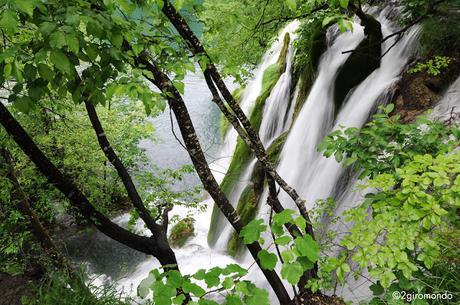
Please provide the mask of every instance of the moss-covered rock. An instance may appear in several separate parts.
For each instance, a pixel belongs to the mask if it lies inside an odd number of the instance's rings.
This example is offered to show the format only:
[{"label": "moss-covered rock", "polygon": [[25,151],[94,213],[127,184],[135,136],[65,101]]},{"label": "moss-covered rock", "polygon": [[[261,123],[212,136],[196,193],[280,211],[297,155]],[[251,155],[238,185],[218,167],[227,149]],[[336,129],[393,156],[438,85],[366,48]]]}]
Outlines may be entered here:
[{"label": "moss-covered rock", "polygon": [[[287,51],[289,46],[290,38],[289,34],[286,34],[283,41],[283,45],[277,62],[266,68],[262,77],[262,90],[260,95],[256,100],[253,108],[250,112],[249,120],[254,129],[258,132],[260,127],[265,103],[271,92],[271,91],[284,71],[286,66],[286,59]],[[235,151],[226,174],[220,186],[223,192],[228,196],[230,195],[233,190],[236,183],[240,177],[243,171],[249,164],[253,157],[251,150],[241,138],[238,138]],[[208,243],[212,245],[216,242],[217,231],[219,226],[223,221],[221,212],[214,204],[211,220],[210,229],[208,235]]]},{"label": "moss-covered rock", "polygon": [[314,82],[321,55],[327,48],[326,32],[328,27],[322,27],[322,21],[318,19],[319,20],[309,20],[302,23],[299,32],[299,37],[297,40],[297,50],[294,62],[294,75],[292,83],[294,87],[298,82],[299,86],[299,90],[295,102],[293,121],[296,119],[307,98],[311,88]]},{"label": "moss-covered rock", "polygon": [[366,36],[349,57],[341,68],[337,76],[335,83],[334,98],[336,112],[337,114],[345,98],[350,91],[352,89],[359,84],[376,69],[380,67],[382,49],[381,44],[383,37],[381,29],[381,24],[373,17],[369,15],[365,15],[362,19],[361,22],[364,27],[364,32]]},{"label": "moss-covered rock", "polygon": [[[221,112],[220,117],[220,125],[219,129],[221,134],[222,139],[224,139],[230,129],[231,125],[230,123],[225,116]],[[243,87],[239,87],[233,91],[232,95],[237,103],[240,105],[241,103],[245,88]]]},{"label": "moss-covered rock", "polygon": [[170,244],[173,246],[178,247],[182,247],[190,237],[194,235],[195,229],[195,225],[194,227],[195,220],[191,217],[186,217],[173,226],[171,230],[170,235],[168,239]]},{"label": "moss-covered rock", "polygon": [[[265,173],[264,169],[261,163],[258,161],[255,165],[250,181],[250,183],[244,190],[238,202],[236,210],[240,216],[243,223],[246,224],[255,218],[258,210],[258,205],[264,189]],[[267,150],[268,157],[272,164],[276,166],[279,162],[280,154],[289,133],[285,132],[273,141]],[[236,232],[234,232],[227,246],[227,251],[230,256],[237,256],[243,248],[243,242]]]},{"label": "moss-covered rock", "polygon": [[[237,205],[236,209],[244,225],[248,224],[251,220],[255,218],[258,208],[258,203],[260,198],[260,194],[256,194],[252,183],[246,187],[241,195]],[[231,237],[227,246],[227,253],[232,256],[236,256],[240,253],[243,248],[242,246],[243,244],[241,239],[235,231]]]}]

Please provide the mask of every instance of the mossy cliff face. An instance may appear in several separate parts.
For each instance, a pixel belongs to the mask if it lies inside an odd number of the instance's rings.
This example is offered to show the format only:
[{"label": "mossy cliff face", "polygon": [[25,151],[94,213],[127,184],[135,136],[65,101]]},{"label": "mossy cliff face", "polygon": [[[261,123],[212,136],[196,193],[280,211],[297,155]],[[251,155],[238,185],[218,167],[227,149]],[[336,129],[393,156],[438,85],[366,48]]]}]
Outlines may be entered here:
[{"label": "mossy cliff face", "polygon": [[[258,209],[258,205],[264,189],[264,184],[265,172],[261,163],[258,161],[255,165],[249,184],[247,185],[239,199],[236,210],[240,216],[243,223],[247,224],[256,217]],[[279,157],[289,132],[285,132],[273,141],[267,150],[267,154],[272,164],[276,166],[279,162]],[[236,232],[234,232],[227,246],[227,252],[232,256],[236,256],[242,252],[243,246],[243,242]]]},{"label": "mossy cliff face", "polygon": [[383,37],[381,29],[381,24],[373,17],[369,15],[366,15],[362,18],[361,23],[364,27],[365,38],[363,40],[355,49],[341,68],[337,76],[335,83],[334,98],[336,112],[337,114],[345,98],[350,91],[352,89],[358,85],[376,69],[380,67],[381,56],[382,52],[381,41]]},{"label": "mossy cliff face", "polygon": [[328,27],[322,27],[322,20],[306,21],[301,26],[299,32],[299,37],[297,41],[297,50],[294,65],[294,75],[292,84],[295,86],[298,82],[299,90],[295,101],[294,120],[295,120],[299,113],[307,98],[315,79],[321,55],[323,54],[327,47],[326,32]]},{"label": "mossy cliff face", "polygon": [[[291,39],[288,33],[284,36],[283,45],[277,62],[267,67],[262,78],[262,90],[260,95],[255,101],[253,109],[251,109],[249,119],[254,129],[258,131],[260,127],[265,103],[271,92],[271,91],[286,68],[286,57]],[[250,149],[242,139],[238,137],[236,148],[227,172],[221,184],[221,189],[228,197],[232,192],[236,183],[240,178],[243,171],[249,164],[249,162],[253,159],[253,155]],[[212,245],[216,242],[219,232],[216,231],[224,221],[223,216],[217,207],[214,205],[211,219],[211,223],[208,238],[208,243]]]}]

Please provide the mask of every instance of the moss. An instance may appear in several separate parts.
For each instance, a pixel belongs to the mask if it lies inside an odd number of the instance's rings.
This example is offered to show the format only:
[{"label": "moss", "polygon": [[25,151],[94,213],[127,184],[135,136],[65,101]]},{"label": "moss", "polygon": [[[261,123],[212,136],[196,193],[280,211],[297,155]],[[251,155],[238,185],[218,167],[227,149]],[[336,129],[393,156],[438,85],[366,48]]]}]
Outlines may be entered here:
[{"label": "moss", "polygon": [[460,58],[460,20],[459,16],[460,4],[447,3],[437,9],[437,13],[433,16],[427,19],[422,22],[422,30],[420,39],[421,49],[421,56],[425,59],[427,59],[437,55],[447,56],[456,58]]},{"label": "moss", "polygon": [[[250,115],[249,120],[254,129],[258,132],[260,127],[265,103],[275,85],[285,68],[287,49],[289,45],[289,35],[286,35],[279,59],[276,63],[266,68],[262,77],[262,89],[261,94],[256,100]],[[238,138],[235,151],[226,174],[220,186],[222,190],[228,197],[232,192],[236,182],[240,177],[244,168],[248,166],[250,161],[253,157],[251,150],[241,138]],[[216,240],[216,231],[219,225],[222,220],[221,213],[215,204],[214,206],[211,217],[210,229],[208,235],[208,243],[212,245]]]},{"label": "moss", "polygon": [[364,26],[364,31],[366,36],[363,40],[349,57],[341,68],[335,81],[334,100],[337,113],[350,90],[359,84],[376,69],[380,66],[381,53],[382,53],[381,41],[383,37],[380,24],[376,19],[369,15],[366,15],[366,18],[361,22]]},{"label": "moss", "polygon": [[[221,113],[220,120],[220,128],[219,128],[221,135],[222,139],[224,139],[231,127],[230,123],[225,116]],[[245,88],[243,87],[239,87],[233,91],[232,95],[237,103],[240,105],[241,103]]]},{"label": "moss", "polygon": [[327,48],[326,32],[328,27],[322,27],[322,21],[318,19],[319,20],[308,20],[301,25],[299,32],[299,37],[296,43],[297,45],[297,50],[294,62],[294,80],[292,83],[294,87],[299,82],[299,91],[296,98],[293,118],[296,119],[307,98],[311,88],[314,82],[321,55]]},{"label": "moss", "polygon": [[[264,188],[265,171],[259,160],[256,164],[250,180],[252,181],[244,190],[240,198],[236,209],[241,218],[242,221],[245,225],[255,218],[258,210],[258,204],[262,195]],[[267,150],[268,157],[271,163],[275,166],[279,163],[279,157],[289,132],[285,132],[273,141]],[[241,251],[243,244],[241,239],[235,231],[231,237],[227,249],[228,254],[232,256],[237,256]]]},{"label": "moss", "polygon": [[289,134],[289,132],[285,132],[276,138],[272,143],[267,150],[267,154],[269,159],[271,163],[276,165],[279,163],[280,159],[280,155],[285,142]]},{"label": "moss", "polygon": [[171,245],[177,247],[182,247],[188,239],[192,236],[193,236],[195,230],[194,225],[195,221],[194,219],[190,217],[186,217],[178,222],[177,224],[172,227],[169,238],[168,239]]},{"label": "moss", "polygon": [[[240,216],[241,220],[244,225],[248,224],[251,220],[255,218],[257,212],[258,206],[258,202],[260,198],[260,194],[256,194],[254,188],[252,184],[249,184],[244,190],[238,202],[236,210]],[[242,248],[243,243],[241,239],[235,231],[233,233],[227,246],[227,253],[232,256],[236,256]]]}]

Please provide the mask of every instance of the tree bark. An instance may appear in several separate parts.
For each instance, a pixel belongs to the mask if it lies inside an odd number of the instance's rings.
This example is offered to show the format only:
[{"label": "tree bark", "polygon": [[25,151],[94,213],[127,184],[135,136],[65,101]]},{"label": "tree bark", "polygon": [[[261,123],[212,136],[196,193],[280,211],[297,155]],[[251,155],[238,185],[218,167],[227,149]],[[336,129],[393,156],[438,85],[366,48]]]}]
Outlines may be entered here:
[{"label": "tree bark", "polygon": [[175,254],[170,248],[166,241],[151,238],[137,235],[117,225],[100,212],[91,204],[87,198],[69,178],[65,177],[53,163],[42,152],[23,128],[16,120],[2,103],[0,103],[0,122],[8,133],[22,150],[37,167],[42,174],[47,178],[48,182],[54,185],[70,202],[72,206],[76,207],[83,216],[103,233],[109,237],[131,248],[152,256],[156,257],[163,266],[177,265]]},{"label": "tree bark", "polygon": [[28,198],[24,192],[23,192],[18,180],[17,175],[10,152],[4,148],[0,148],[0,155],[5,161],[6,177],[12,185],[11,198],[17,204],[17,208],[26,219],[29,222],[30,228],[35,238],[40,244],[43,250],[49,255],[53,262],[57,267],[69,270],[71,269],[67,261],[57,248],[54,243],[48,231],[42,224],[35,212],[32,208]]},{"label": "tree bark", "polygon": [[151,232],[155,235],[160,234],[164,235],[164,229],[158,224],[155,221],[151,216],[148,210],[145,206],[137,190],[131,177],[126,168],[115,152],[110,144],[97,114],[95,107],[89,102],[85,102],[86,109],[101,149],[110,163],[113,165],[122,181],[129,197],[134,207],[137,211],[139,215]]},{"label": "tree bark", "polygon": [[[177,121],[186,147],[193,164],[205,188],[219,208],[238,234],[242,230],[243,224],[238,214],[226,197],[220,188],[209,167],[199,142],[192,122],[185,104],[180,94],[174,86],[168,76],[157,67],[155,63],[147,61],[145,58],[138,58],[136,64],[144,67],[153,74],[153,78],[145,77],[160,89],[167,98],[170,107],[174,113]],[[278,298],[281,304],[286,305],[291,304],[290,298],[281,280],[276,272],[267,270],[261,269]],[[257,256],[258,252],[263,250],[257,241],[247,246],[254,259],[260,266],[260,262]]]}]

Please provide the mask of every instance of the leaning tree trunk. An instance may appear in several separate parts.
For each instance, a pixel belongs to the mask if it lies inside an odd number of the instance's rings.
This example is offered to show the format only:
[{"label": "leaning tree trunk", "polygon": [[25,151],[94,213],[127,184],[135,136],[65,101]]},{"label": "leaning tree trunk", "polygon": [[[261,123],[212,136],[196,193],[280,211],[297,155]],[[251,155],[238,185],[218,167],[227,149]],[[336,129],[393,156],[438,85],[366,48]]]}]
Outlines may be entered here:
[{"label": "leaning tree trunk", "polygon": [[187,44],[192,53],[196,56],[203,56],[207,59],[207,64],[204,72],[208,87],[213,81],[234,114],[230,113],[218,95],[213,100],[217,105],[241,137],[251,149],[266,171],[276,182],[292,199],[295,203],[300,213],[308,223],[312,223],[305,206],[305,201],[298,195],[297,191],[293,188],[280,176],[271,163],[268,157],[265,149],[258,135],[239,105],[235,100],[226,85],[213,62],[201,43],[182,16],[176,10],[169,0],[163,0],[163,4],[162,11],[167,17]]},{"label": "leaning tree trunk", "polygon": [[[137,58],[135,64],[145,69],[152,73],[153,78],[146,75],[145,77],[161,90],[167,98],[170,107],[174,113],[177,121],[186,147],[193,164],[205,188],[221,211],[233,227],[239,234],[244,226],[238,214],[220,188],[209,167],[195,131],[193,124],[185,104],[180,94],[174,86],[168,76],[162,72],[154,62],[149,61],[144,58]],[[276,272],[267,270],[261,269],[282,305],[287,305],[291,304],[291,299],[285,288],[283,283]],[[262,249],[258,241],[247,245],[249,251],[260,267],[260,262],[257,255]]]},{"label": "leaning tree trunk", "polygon": [[8,133],[27,156],[37,167],[40,172],[47,178],[48,182],[55,186],[84,217],[90,223],[97,227],[103,233],[109,237],[131,248],[152,256],[158,259],[163,266],[177,266],[177,261],[170,247],[166,247],[162,244],[158,244],[154,238],[137,235],[121,227],[114,223],[92,205],[88,199],[69,178],[63,175],[60,171],[42,152],[23,128],[16,120],[2,103],[0,103],[0,122]]}]

